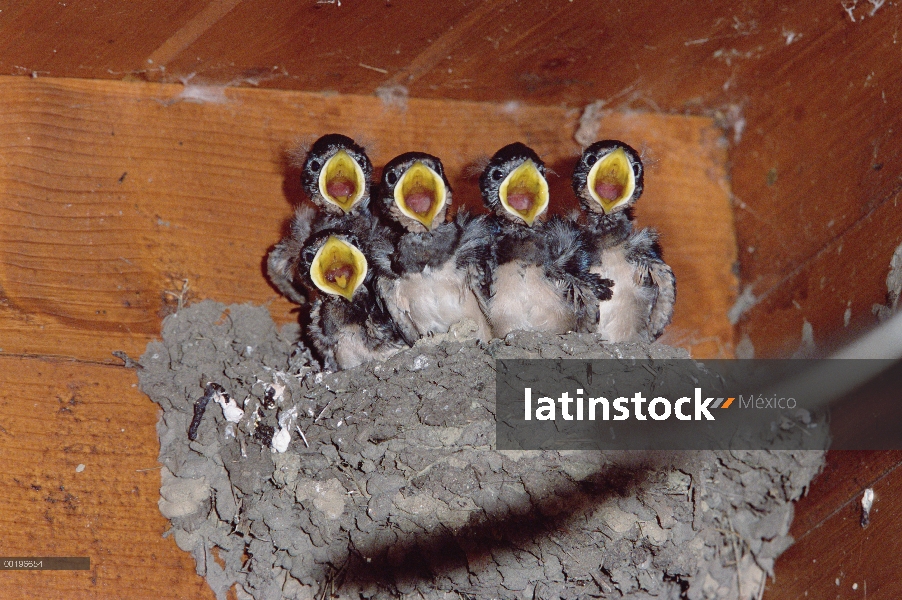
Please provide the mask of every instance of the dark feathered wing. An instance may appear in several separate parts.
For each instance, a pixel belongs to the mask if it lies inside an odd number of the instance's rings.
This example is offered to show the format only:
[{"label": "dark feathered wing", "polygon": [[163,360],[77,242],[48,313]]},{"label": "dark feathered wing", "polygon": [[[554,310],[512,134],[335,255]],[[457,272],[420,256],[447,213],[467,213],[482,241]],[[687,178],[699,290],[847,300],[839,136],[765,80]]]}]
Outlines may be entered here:
[{"label": "dark feathered wing", "polygon": [[302,285],[303,275],[298,272],[301,254],[303,247],[310,235],[317,213],[313,208],[305,206],[296,210],[292,223],[290,235],[279,242],[270,253],[267,260],[267,274],[270,281],[286,298],[295,303],[302,304],[306,302],[306,294]]},{"label": "dark feathered wing", "polygon": [[637,282],[656,288],[656,298],[651,310],[648,328],[649,337],[652,341],[660,337],[665,327],[670,324],[673,314],[676,296],[676,280],[671,267],[664,262],[657,232],[650,228],[645,228],[632,233],[626,243],[626,258],[631,263],[637,265]]},{"label": "dark feathered wing", "polygon": [[324,298],[317,298],[312,304],[310,314],[310,322],[307,327],[307,335],[321,359],[323,370],[334,372],[338,370],[337,362],[335,357],[333,340],[335,335],[335,331],[330,331],[332,322],[328,315],[328,306],[324,306]]},{"label": "dark feathered wing", "polygon": [[472,216],[466,210],[462,210],[457,213],[454,221],[461,232],[458,248],[456,254],[456,263],[457,267],[466,271],[468,288],[474,293],[484,315],[488,316],[488,301],[491,296],[491,275],[497,265],[497,258],[495,250],[495,230],[490,218],[486,215]]},{"label": "dark feathered wing", "polygon": [[589,271],[592,258],[585,235],[574,222],[555,217],[542,226],[546,242],[546,259],[543,264],[546,276],[557,283],[576,316],[578,331],[587,332],[594,330],[598,322],[598,302],[608,300],[612,297],[613,280],[603,278]]}]

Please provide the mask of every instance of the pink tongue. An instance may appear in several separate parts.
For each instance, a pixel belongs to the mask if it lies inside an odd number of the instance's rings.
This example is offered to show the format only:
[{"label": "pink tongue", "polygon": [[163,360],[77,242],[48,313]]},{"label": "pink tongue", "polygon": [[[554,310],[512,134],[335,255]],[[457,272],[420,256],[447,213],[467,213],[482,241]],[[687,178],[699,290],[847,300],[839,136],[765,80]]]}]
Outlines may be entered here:
[{"label": "pink tongue", "polygon": [[428,212],[432,205],[434,198],[433,194],[426,192],[413,192],[405,197],[405,203],[409,209],[418,214],[424,214]]},{"label": "pink tongue", "polygon": [[533,202],[533,198],[531,195],[522,193],[509,194],[507,200],[509,205],[516,210],[521,211],[525,211],[530,209]]},{"label": "pink tongue", "polygon": [[350,278],[354,273],[353,268],[349,265],[344,265],[339,267],[331,269],[325,273],[325,278],[330,282],[335,283],[337,279],[341,277]]},{"label": "pink tongue", "polygon": [[334,198],[347,198],[353,195],[355,187],[351,181],[345,178],[339,177],[328,182],[326,188],[328,194]]},{"label": "pink tongue", "polygon": [[607,200],[614,200],[621,196],[624,189],[622,185],[613,184],[602,181],[598,181],[595,186],[595,191],[598,196]]}]

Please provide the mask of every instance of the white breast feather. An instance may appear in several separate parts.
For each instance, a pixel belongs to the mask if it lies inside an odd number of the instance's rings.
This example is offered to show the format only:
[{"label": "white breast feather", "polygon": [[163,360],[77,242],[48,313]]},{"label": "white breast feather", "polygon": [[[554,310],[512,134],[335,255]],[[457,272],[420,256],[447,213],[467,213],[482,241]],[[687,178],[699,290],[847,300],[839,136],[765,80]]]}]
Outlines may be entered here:
[{"label": "white breast feather", "polygon": [[339,335],[333,349],[336,363],[341,370],[350,369],[368,361],[375,360],[383,361],[399,351],[401,347],[388,344],[383,344],[373,350],[367,347],[365,330],[357,325],[346,327]]},{"label": "white breast feather", "polygon": [[609,248],[601,252],[601,266],[591,267],[591,272],[614,281],[613,296],[610,300],[599,302],[600,317],[597,332],[603,335],[606,341],[615,342],[649,342],[648,322],[654,300],[654,289],[639,284],[636,279],[636,267],[627,262],[624,256],[622,247]]},{"label": "white breast feather", "polygon": [[472,319],[479,327],[479,338],[485,341],[491,339],[490,329],[475,296],[467,285],[465,273],[450,261],[435,271],[427,266],[422,273],[409,274],[397,281],[388,299],[389,312],[396,321],[410,320],[420,337],[432,334],[447,333],[451,326],[466,318]]},{"label": "white breast feather", "polygon": [[566,333],[574,329],[575,321],[572,312],[566,310],[558,290],[544,275],[543,268],[536,266],[524,266],[515,262],[511,262],[497,267],[495,274],[495,294],[490,303],[490,317],[494,333],[498,337],[503,337],[516,330],[556,333]]}]

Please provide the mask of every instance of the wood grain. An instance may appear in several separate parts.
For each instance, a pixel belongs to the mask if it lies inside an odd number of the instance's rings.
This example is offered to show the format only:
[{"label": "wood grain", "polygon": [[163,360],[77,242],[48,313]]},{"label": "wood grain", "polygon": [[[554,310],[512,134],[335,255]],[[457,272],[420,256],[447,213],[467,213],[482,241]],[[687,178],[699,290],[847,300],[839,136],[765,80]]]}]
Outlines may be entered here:
[{"label": "wood grain", "polygon": [[[742,280],[762,302],[740,322],[740,329],[752,338],[758,356],[786,356],[798,347],[803,319],[811,323],[821,353],[850,340],[875,323],[870,306],[885,301],[885,281],[892,252],[902,241],[898,204],[902,181],[902,98],[893,91],[902,88],[897,39],[902,13],[898,5],[869,17],[861,9],[854,24],[848,17],[821,21],[816,37],[791,44],[784,52],[749,62],[743,69],[748,81],[761,82],[761,89],[750,89],[744,116],[748,124],[740,142],[731,153]],[[845,311],[851,309],[852,321],[846,326]]]},{"label": "wood grain", "polygon": [[159,449],[155,431],[158,409],[136,388],[136,376],[126,368],[30,358],[0,357],[0,453],[4,462],[0,474],[0,524],[4,556],[89,556],[90,571],[3,571],[3,598],[18,598],[214,598],[211,589],[195,572],[194,559],[162,535],[169,526],[158,510],[160,475],[157,460]]},{"label": "wood grain", "polygon": [[782,81],[762,82],[754,71],[768,59],[783,61],[801,55],[814,62],[811,50],[824,32],[837,28],[863,36],[872,23],[897,23],[898,14],[888,3],[874,19],[867,18],[867,7],[859,7],[859,23],[852,24],[839,6],[812,0],[778,3],[715,2],[702,4],[689,0],[664,3],[643,0],[604,8],[592,0],[549,2],[542,0],[470,0],[424,3],[408,0],[357,3],[328,0],[261,0],[236,3],[232,0],[132,1],[126,11],[118,3],[76,0],[54,5],[25,0],[0,12],[0,69],[3,73],[108,79],[139,77],[173,83],[192,74],[205,81],[242,83],[284,89],[366,95],[387,84],[405,85],[412,97],[501,102],[516,100],[534,104],[580,106],[601,98],[611,103],[665,112],[702,111],[719,108],[780,85]]},{"label": "wood grain", "polygon": [[[370,153],[376,165],[414,147],[443,157],[459,205],[479,206],[477,179],[466,174],[476,160],[519,138],[534,147],[559,175],[551,184],[560,212],[574,206],[568,175],[580,151],[572,137],[578,115],[559,108],[514,108],[490,104],[410,100],[405,107],[384,106],[378,99],[263,90],[229,89],[218,104],[180,101],[181,86],[103,81],[0,78],[0,291],[0,346],[6,354],[66,357],[117,364],[110,352],[117,349],[136,356],[159,331],[161,316],[172,307],[187,279],[188,302],[207,297],[226,302],[266,303],[279,323],[297,318],[262,276],[266,250],[279,240],[294,205],[304,201],[287,153],[299,137],[310,141],[324,132],[343,131],[370,143]],[[646,148],[652,158],[639,211],[640,221],[660,228],[667,254],[680,282],[677,315],[670,334],[701,357],[731,352],[732,330],[725,316],[735,293],[735,250],[724,167],[725,153],[710,119],[616,113],[601,121],[600,135],[624,138]]]},{"label": "wood grain", "polygon": [[[0,73],[197,83],[364,95],[395,86],[403,97],[436,99],[580,109],[601,98],[607,108],[713,116],[732,131],[730,161],[741,280],[765,305],[741,318],[738,333],[750,336],[761,357],[791,353],[803,319],[817,321],[816,336],[838,345],[874,323],[864,317],[870,304],[881,301],[886,289],[876,275],[885,271],[888,254],[871,261],[871,248],[861,248],[856,275],[840,270],[816,275],[818,258],[897,192],[902,165],[902,95],[902,69],[897,69],[902,7],[893,3],[846,3],[803,0],[775,3],[677,1],[663,4],[644,0],[602,9],[592,0],[552,3],[542,0],[502,0],[419,3],[410,0],[358,3],[330,0],[237,2],[233,0],[133,1],[126,12],[118,3],[74,0],[62,3],[19,2],[0,11]],[[843,307],[831,293],[810,294],[800,273],[827,277],[825,287],[850,288]],[[795,313],[766,308],[783,303],[792,297]],[[850,300],[856,323],[847,329],[844,314]],[[883,231],[887,240],[902,241],[895,231]]]},{"label": "wood grain", "polygon": [[[898,515],[902,507],[902,451],[884,453],[829,452],[827,471],[813,484],[810,498],[799,500],[798,515],[790,531],[797,541],[778,559],[775,570],[776,577],[768,582],[764,598],[771,600],[807,598],[868,598],[872,600],[898,599],[902,588],[899,577],[902,552]],[[866,486],[874,489],[875,499],[868,528],[861,528],[861,495]]]},{"label": "wood grain", "polygon": [[902,241],[902,194],[897,193],[880,202],[867,214],[819,251],[815,256],[783,274],[783,283],[761,297],[745,316],[743,326],[754,346],[756,356],[790,356],[801,347],[803,324],[811,323],[817,355],[826,355],[877,324],[872,306],[886,302],[886,280],[894,250]]},{"label": "wood grain", "polygon": [[405,85],[414,97],[502,102],[516,99],[538,104],[581,105],[602,97],[670,110],[710,106],[728,95],[722,88],[735,68],[714,53],[719,49],[734,49],[740,54],[761,46],[760,54],[778,51],[786,44],[778,26],[798,27],[803,40],[815,26],[806,23],[804,10],[818,7],[812,1],[792,3],[789,13],[774,6],[747,7],[732,3],[700,4],[687,0],[664,4],[643,0],[604,9],[591,0],[558,3],[541,0],[470,0],[422,3],[411,0],[376,2],[338,2],[334,0],[260,0],[240,3],[224,13],[233,0],[185,0],[181,2],[133,0],[125,11],[118,2],[75,0],[53,5],[25,0],[0,12],[0,61],[0,73],[107,79],[137,77],[172,83],[191,75],[217,83],[233,82],[315,92],[330,90],[345,94],[370,94],[385,84]]},{"label": "wood grain", "polygon": [[806,495],[796,503],[796,516],[792,524],[791,533],[797,539],[813,534],[816,529],[822,526],[838,511],[852,503],[859,502],[864,489],[883,479],[894,470],[902,466],[902,451],[830,451],[827,455],[824,471],[818,475]]}]

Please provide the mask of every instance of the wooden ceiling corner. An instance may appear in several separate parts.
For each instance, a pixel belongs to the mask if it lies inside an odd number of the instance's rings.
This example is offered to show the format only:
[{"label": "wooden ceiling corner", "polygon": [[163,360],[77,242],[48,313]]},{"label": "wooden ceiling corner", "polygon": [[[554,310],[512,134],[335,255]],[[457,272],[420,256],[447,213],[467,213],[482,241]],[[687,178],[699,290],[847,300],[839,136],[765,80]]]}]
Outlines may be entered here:
[{"label": "wooden ceiling corner", "polygon": [[[870,222],[891,222],[902,170],[902,81],[898,47],[902,8],[898,3],[852,3],[799,0],[777,3],[636,0],[630,3],[602,3],[595,0],[462,0],[454,2],[315,0],[131,0],[72,0],[48,4],[31,0],[11,4],[0,11],[0,74],[193,83],[368,96],[387,88],[406,98],[491,102],[499,105],[577,109],[602,99],[607,109],[673,114],[724,115],[730,128],[730,171],[739,247],[740,278],[761,302],[740,317],[738,328],[764,356],[783,352],[806,320],[814,325],[817,339],[850,337],[855,332],[843,326],[845,311],[851,304],[854,322],[865,328],[874,321],[866,312],[886,294],[878,283],[890,259],[884,248],[902,241],[894,231],[882,231],[881,243],[855,248],[854,268],[868,271],[865,278],[850,270],[816,266],[835,247],[852,251],[842,240]],[[821,272],[814,287],[804,284],[806,273]]]}]

